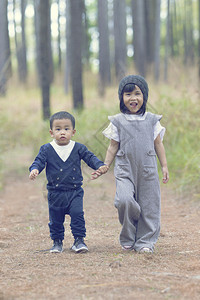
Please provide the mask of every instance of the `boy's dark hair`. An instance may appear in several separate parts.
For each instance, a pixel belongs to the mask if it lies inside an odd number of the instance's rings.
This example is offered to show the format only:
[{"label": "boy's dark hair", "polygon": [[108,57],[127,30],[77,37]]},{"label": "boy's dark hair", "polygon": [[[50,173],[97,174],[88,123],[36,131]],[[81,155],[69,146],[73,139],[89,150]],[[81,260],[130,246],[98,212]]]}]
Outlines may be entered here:
[{"label": "boy's dark hair", "polygon": [[74,116],[69,113],[65,111],[62,111],[58,112],[54,114],[50,117],[50,128],[52,131],[53,123],[54,120],[67,119],[71,120],[73,128],[74,130],[75,126],[75,120]]},{"label": "boy's dark hair", "polygon": [[[126,106],[125,105],[123,99],[123,95],[124,93],[128,93],[134,91],[135,88],[135,84],[134,83],[130,83],[126,85],[125,85],[123,89],[119,98],[120,100],[120,111],[123,113],[130,113],[130,112]],[[143,103],[142,107],[138,110],[137,114],[139,114],[144,115],[146,111],[146,103],[148,102],[144,100],[146,100],[144,96],[143,99]]]}]

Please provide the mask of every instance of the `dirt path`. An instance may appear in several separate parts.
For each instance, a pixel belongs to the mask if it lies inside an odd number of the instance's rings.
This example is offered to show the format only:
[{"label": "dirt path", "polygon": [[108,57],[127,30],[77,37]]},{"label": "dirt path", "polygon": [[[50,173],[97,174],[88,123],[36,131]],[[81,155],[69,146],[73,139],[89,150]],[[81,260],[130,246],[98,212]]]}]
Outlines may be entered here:
[{"label": "dirt path", "polygon": [[154,299],[200,299],[200,228],[199,224],[200,210],[200,203],[182,201],[175,199],[173,194],[167,186],[162,189],[162,225],[161,236],[153,255],[146,254],[126,253],[119,247],[118,238],[120,228],[117,217],[117,212],[113,205],[114,189],[114,179],[111,172],[95,181],[85,184],[85,211],[87,230],[87,237],[86,242],[90,251],[86,254],[77,255],[70,252],[69,248],[73,241],[69,228],[69,219],[66,217],[66,232],[64,244],[65,251],[60,254],[51,254],[44,250],[50,248],[52,243],[49,237],[47,203],[43,196],[44,179],[40,177],[36,182],[30,182],[27,178],[19,180],[10,179],[5,189],[0,195],[0,299],[106,299]]}]

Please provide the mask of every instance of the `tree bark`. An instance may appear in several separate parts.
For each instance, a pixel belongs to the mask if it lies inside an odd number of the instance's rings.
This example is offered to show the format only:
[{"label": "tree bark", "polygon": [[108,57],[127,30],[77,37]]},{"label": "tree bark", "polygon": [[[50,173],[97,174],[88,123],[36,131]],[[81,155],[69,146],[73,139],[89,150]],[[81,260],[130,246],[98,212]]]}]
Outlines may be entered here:
[{"label": "tree bark", "polygon": [[70,57],[71,65],[70,63],[71,79],[72,84],[73,102],[73,107],[76,109],[82,109],[84,100],[83,97],[82,73],[82,35],[83,31],[82,26],[82,19],[84,0],[70,0]]},{"label": "tree bark", "polygon": [[8,29],[7,8],[7,0],[3,0],[5,1],[0,1],[0,52],[0,96],[4,96],[6,93],[6,86],[8,78],[11,76],[11,62],[10,45]]},{"label": "tree bark", "polygon": [[50,5],[49,0],[35,0],[36,25],[37,45],[37,51],[38,73],[39,79],[42,95],[42,103],[43,119],[48,119],[50,116],[50,86],[52,79],[52,63],[51,59],[52,57],[51,50],[50,17]]},{"label": "tree bark", "polygon": [[132,0],[132,6],[133,26],[133,37],[134,57],[135,65],[137,70],[139,74],[145,77],[146,73],[146,64],[147,60],[146,55],[146,38],[145,23],[145,19],[144,10],[145,12],[144,0]]},{"label": "tree bark", "polygon": [[125,76],[126,72],[126,60],[127,56],[126,43],[126,5],[125,0],[115,0],[114,3],[114,29],[115,49],[115,70],[116,78],[119,80],[123,78]]},{"label": "tree bark", "polygon": [[102,97],[105,93],[105,87],[111,82],[110,61],[110,54],[109,39],[108,18],[108,4],[107,0],[98,0],[98,20],[99,40],[99,93]]},{"label": "tree bark", "polygon": [[155,25],[156,23],[155,32],[155,59],[154,57],[155,71],[154,76],[156,81],[160,80],[159,79],[160,73],[160,6],[161,2],[160,0],[156,0],[156,20]]}]

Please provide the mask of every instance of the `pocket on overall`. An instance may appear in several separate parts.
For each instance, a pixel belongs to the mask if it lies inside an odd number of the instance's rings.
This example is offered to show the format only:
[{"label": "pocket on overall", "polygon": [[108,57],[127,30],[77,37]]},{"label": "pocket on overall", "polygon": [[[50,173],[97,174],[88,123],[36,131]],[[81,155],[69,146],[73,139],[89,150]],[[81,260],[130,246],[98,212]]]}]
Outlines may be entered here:
[{"label": "pocket on overall", "polygon": [[144,167],[143,172],[143,177],[147,180],[153,180],[158,176],[157,171],[157,165],[156,154],[155,150],[152,150],[148,151]]},{"label": "pocket on overall", "polygon": [[117,153],[116,155],[115,164],[114,173],[115,177],[127,177],[127,175],[128,175],[130,171],[130,167],[126,160],[125,159],[125,155],[124,151],[120,149]]}]

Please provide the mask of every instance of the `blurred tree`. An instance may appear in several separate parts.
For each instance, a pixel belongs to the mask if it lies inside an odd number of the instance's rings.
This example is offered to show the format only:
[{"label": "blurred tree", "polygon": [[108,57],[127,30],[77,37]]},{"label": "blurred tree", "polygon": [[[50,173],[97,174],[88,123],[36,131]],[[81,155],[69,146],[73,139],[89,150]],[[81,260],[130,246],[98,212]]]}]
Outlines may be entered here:
[{"label": "blurred tree", "polygon": [[6,93],[6,84],[8,79],[11,74],[11,60],[10,45],[8,29],[7,8],[7,4],[8,6],[7,0],[3,0],[5,1],[0,1],[0,96],[4,96]]},{"label": "blurred tree", "polygon": [[66,95],[69,91],[69,87],[70,69],[70,22],[71,24],[70,17],[70,0],[66,0],[66,10],[65,8],[66,14],[66,27],[65,31],[66,37],[66,47],[65,62],[65,66],[64,83],[64,88]]},{"label": "blurred tree", "polygon": [[166,27],[166,31],[165,48],[165,54],[164,71],[164,80],[167,81],[168,75],[168,67],[169,51],[169,42],[170,26],[170,0],[167,0],[167,14]]},{"label": "blurred tree", "polygon": [[48,119],[50,116],[50,86],[52,81],[53,75],[53,64],[52,60],[51,41],[50,17],[50,5],[49,0],[35,0],[35,19],[36,33],[37,53],[37,57],[38,73],[42,94],[42,103],[43,119]]},{"label": "blurred tree", "polygon": [[108,17],[108,1],[106,0],[98,0],[98,21],[99,41],[99,93],[101,97],[105,94],[105,87],[110,84],[111,80],[110,61],[110,53],[109,38]]},{"label": "blurred tree", "polygon": [[115,51],[115,71],[116,77],[119,81],[123,76],[124,78],[126,71],[126,61],[127,57],[126,42],[126,5],[125,0],[116,0],[113,2],[114,6],[114,31]]},{"label": "blurred tree", "polygon": [[188,62],[194,64],[194,46],[193,31],[194,33],[193,24],[193,7],[192,3],[194,3],[190,0],[186,0],[188,1],[184,1],[184,63],[186,66]]},{"label": "blurred tree", "polygon": [[[20,24],[16,23],[15,15],[16,5],[16,0],[13,0],[13,12],[14,20],[15,40],[16,54],[18,66],[18,70],[19,80],[24,83],[26,82],[27,78],[27,64],[26,45],[25,25],[25,11],[27,3],[27,0],[20,0],[18,3],[19,7],[18,8],[20,11],[21,15],[21,19]],[[20,31],[19,28],[17,31],[17,27],[20,27]]]},{"label": "blurred tree", "polygon": [[133,40],[134,56],[134,60],[136,68],[139,74],[145,77],[146,73],[147,58],[146,53],[146,38],[145,17],[145,4],[144,0],[132,0],[132,8],[133,28]]},{"label": "blurred tree", "polygon": [[88,30],[89,30],[89,25],[87,12],[87,8],[84,1],[83,6],[83,31],[82,50],[82,55],[84,62],[85,66],[86,64],[88,68],[89,67],[90,51],[90,38]]},{"label": "blurred tree", "polygon": [[61,44],[61,39],[60,24],[60,19],[61,15],[60,10],[61,12],[60,5],[60,0],[57,0],[58,13],[57,17],[58,31],[57,44],[58,60],[58,69],[61,70],[62,59]]},{"label": "blurred tree", "polygon": [[82,73],[82,38],[83,30],[82,21],[84,4],[84,0],[70,0],[70,45],[69,43],[70,51],[70,64],[71,78],[73,97],[73,107],[76,109],[82,109],[84,100],[83,97]]},{"label": "blurred tree", "polygon": [[154,76],[155,80],[158,80],[160,75],[160,8],[161,0],[156,0],[156,9],[155,26],[155,52],[154,61],[155,69]]},{"label": "blurred tree", "polygon": [[145,21],[146,35],[145,33],[146,39],[146,52],[147,62],[148,64],[152,64],[154,62],[155,44],[155,29],[156,23],[155,25],[156,17],[156,0],[150,0],[152,1],[146,0],[145,1]]},{"label": "blurred tree", "polygon": [[198,29],[199,33],[198,42],[198,58],[199,72],[198,70],[199,80],[200,78],[200,0],[198,2]]}]

